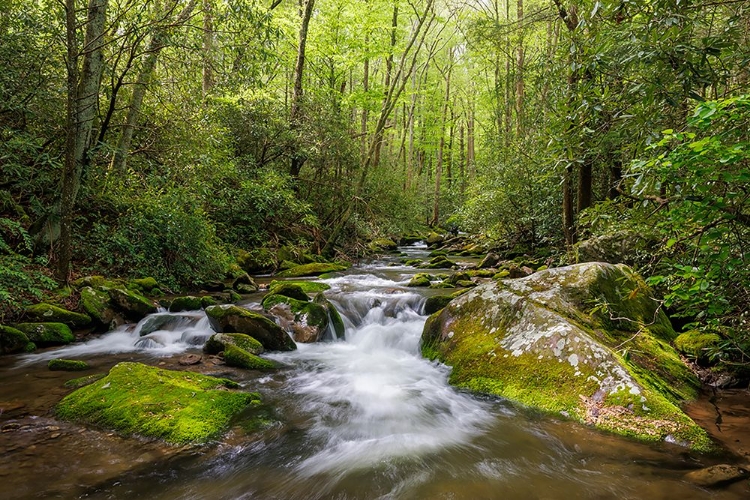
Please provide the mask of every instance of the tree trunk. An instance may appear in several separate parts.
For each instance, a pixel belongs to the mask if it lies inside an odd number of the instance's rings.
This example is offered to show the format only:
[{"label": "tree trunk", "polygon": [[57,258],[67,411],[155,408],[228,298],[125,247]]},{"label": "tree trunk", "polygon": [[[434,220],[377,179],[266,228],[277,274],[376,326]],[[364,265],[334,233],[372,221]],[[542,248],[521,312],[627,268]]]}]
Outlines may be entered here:
[{"label": "tree trunk", "polygon": [[203,57],[202,80],[202,93],[204,100],[212,89],[214,85],[213,66],[213,43],[214,39],[213,16],[213,11],[212,0],[203,0]]},{"label": "tree trunk", "polygon": [[568,165],[566,168],[563,175],[562,192],[563,230],[566,243],[569,246],[573,245],[576,241],[574,217],[573,207],[572,180],[573,171],[572,166]]},{"label": "tree trunk", "polygon": [[60,221],[60,239],[56,259],[56,277],[63,282],[68,282],[72,252],[72,229],[75,204],[88,154],[91,143],[93,123],[96,115],[103,64],[102,48],[104,44],[104,38],[108,0],[89,0],[86,31],[83,50],[84,57],[82,70],[79,75],[76,18],[74,0],[66,0],[65,5],[66,17],[67,109],[66,152],[60,191],[59,213]]},{"label": "tree trunk", "polygon": [[111,172],[117,175],[121,175],[125,172],[129,150],[140,113],[145,95],[156,68],[158,56],[161,51],[166,45],[165,41],[168,27],[181,25],[189,18],[198,0],[191,0],[172,23],[167,27],[157,26],[150,40],[142,66],[134,87],[125,121],[110,167]]},{"label": "tree trunk", "polygon": [[518,24],[521,28],[519,43],[517,50],[516,71],[516,133],[518,138],[522,138],[523,132],[524,112],[523,108],[524,104],[524,46],[523,29],[522,27],[524,15],[523,10],[523,0],[517,0],[517,20]]},{"label": "tree trunk", "polygon": [[[300,112],[300,108],[302,103],[303,89],[303,79],[305,60],[305,54],[308,30],[314,6],[315,0],[306,0],[304,7],[299,34],[299,43],[294,74],[294,81],[291,104],[290,117],[290,127],[294,132],[299,128]],[[290,176],[296,181],[299,177],[300,170],[307,158],[300,150],[298,146],[294,146],[292,153],[290,172]]]},{"label": "tree trunk", "polygon": [[452,66],[452,48],[449,52],[449,65],[445,74],[446,87],[441,116],[441,120],[440,135],[438,145],[435,173],[435,186],[433,210],[431,222],[431,226],[437,226],[439,222],[439,214],[441,181],[444,159],[445,137],[445,132],[448,113],[448,109],[450,100],[450,89]]}]

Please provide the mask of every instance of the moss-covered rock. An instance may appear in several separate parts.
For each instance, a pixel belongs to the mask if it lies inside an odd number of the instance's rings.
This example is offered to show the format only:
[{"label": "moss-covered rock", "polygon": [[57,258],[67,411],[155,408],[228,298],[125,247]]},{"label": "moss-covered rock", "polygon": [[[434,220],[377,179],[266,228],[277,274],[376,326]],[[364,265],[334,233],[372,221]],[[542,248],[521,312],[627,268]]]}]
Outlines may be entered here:
[{"label": "moss-covered rock", "polygon": [[269,286],[269,293],[274,293],[283,295],[287,294],[280,292],[278,287],[289,284],[295,285],[300,287],[305,294],[314,294],[328,290],[331,288],[329,284],[315,281],[285,281],[273,280]]},{"label": "moss-covered rock", "polygon": [[368,249],[372,252],[377,253],[392,252],[397,250],[398,246],[396,242],[389,238],[378,238],[371,241],[368,245]]},{"label": "moss-covered rock", "polygon": [[223,359],[227,365],[243,369],[262,370],[272,369],[276,368],[276,364],[272,361],[262,358],[234,345],[228,344],[223,352]]},{"label": "moss-covered rock", "polygon": [[200,310],[202,307],[202,298],[195,296],[180,296],[172,299],[169,308],[169,312],[176,312],[189,311]]},{"label": "moss-covered rock", "polygon": [[148,315],[157,312],[157,308],[154,303],[139,293],[123,288],[111,288],[107,290],[112,303],[128,318],[132,320],[137,321]]},{"label": "moss-covered rock", "polygon": [[256,248],[249,251],[239,250],[235,256],[237,263],[241,269],[248,273],[252,274],[271,270],[275,267],[276,261],[276,255],[272,250],[265,248]]},{"label": "moss-covered rock", "polygon": [[152,277],[146,277],[144,278],[134,279],[130,281],[128,288],[134,288],[146,293],[151,292],[154,288],[158,288],[159,286],[158,282]]},{"label": "moss-covered rock", "polygon": [[246,273],[244,273],[235,279],[232,284],[232,288],[239,293],[244,294],[248,294],[258,292],[259,288],[253,278]]},{"label": "moss-covered rock", "polygon": [[433,258],[429,262],[421,264],[418,267],[421,269],[451,269],[456,264],[444,256],[438,256]]},{"label": "moss-covered rock", "polygon": [[270,319],[258,313],[233,305],[217,305],[206,308],[206,313],[213,329],[220,333],[244,333],[258,340],[265,349],[287,351],[296,349],[296,345],[286,332]]},{"label": "moss-covered rock", "polygon": [[333,304],[328,300],[322,292],[316,295],[314,299],[315,303],[325,307],[328,312],[329,318],[329,325],[332,327],[337,339],[345,337],[345,325],[340,314]]},{"label": "moss-covered rock", "polygon": [[676,337],[667,317],[660,309],[643,280],[626,266],[590,263],[542,271],[527,278],[487,283],[464,294],[428,319],[422,337],[423,355],[439,359],[452,366],[450,383],[480,392],[492,393],[547,412],[559,413],[606,430],[646,440],[673,440],[703,451],[712,447],[707,434],[680,410],[679,404],[696,396],[699,383],[668,343]]},{"label": "moss-covered rock", "polygon": [[92,276],[88,276],[80,278],[76,280],[71,283],[74,287],[79,288],[87,287],[98,288],[102,287],[107,288],[112,288],[116,287],[121,286],[122,282],[118,282],[104,278],[103,276],[96,275]]},{"label": "moss-covered rock", "polygon": [[329,324],[329,313],[325,306],[318,303],[298,300],[284,295],[272,294],[266,296],[263,301],[263,307],[279,319],[283,327],[292,333],[295,341],[305,343],[315,342],[321,339]]},{"label": "moss-covered rock", "polygon": [[493,268],[497,266],[501,260],[500,256],[494,252],[490,252],[485,256],[479,264],[477,268],[484,269]]},{"label": "moss-covered rock", "polygon": [[278,277],[294,277],[315,276],[319,276],[325,273],[329,273],[343,271],[349,268],[345,265],[332,263],[312,263],[293,267],[277,274]]},{"label": "moss-covered rock", "polygon": [[417,267],[423,263],[424,262],[420,259],[402,259],[402,263],[407,266]]},{"label": "moss-covered rock", "polygon": [[717,333],[703,332],[696,330],[691,330],[678,335],[674,340],[674,346],[682,353],[697,359],[706,359],[708,355],[709,350],[717,345],[721,341],[721,337]]},{"label": "moss-covered rock", "polygon": [[77,327],[82,327],[87,325],[91,322],[91,318],[87,315],[74,312],[55,305],[44,303],[29,306],[26,310],[26,316],[35,321],[42,322],[64,323],[70,326]]},{"label": "moss-covered rock", "polygon": [[427,298],[424,305],[424,314],[429,315],[433,314],[438,311],[444,308],[453,299],[453,295],[435,295]]},{"label": "moss-covered rock", "polygon": [[83,371],[88,369],[91,367],[85,361],[64,359],[53,359],[48,362],[48,369],[54,371]]},{"label": "moss-covered rock", "polygon": [[254,355],[258,355],[264,352],[263,345],[257,340],[249,335],[238,333],[216,333],[210,337],[203,347],[204,352],[211,354],[217,354],[224,351],[228,345],[232,345],[240,348]]},{"label": "moss-covered rock", "polygon": [[[11,354],[24,352],[28,352],[34,350],[35,346],[22,331],[8,326],[0,325],[0,353],[5,354]],[[28,346],[34,346],[31,348]]]},{"label": "moss-covered rock", "polygon": [[69,380],[64,383],[64,387],[71,389],[77,389],[83,387],[92,383],[99,380],[107,375],[106,373],[97,373],[99,374],[94,374],[76,378]]},{"label": "moss-covered rock", "polygon": [[110,325],[115,318],[116,314],[110,302],[110,295],[105,291],[100,289],[96,289],[90,286],[84,286],[80,291],[80,305],[83,309],[94,321],[100,325]]},{"label": "moss-covered rock", "polygon": [[62,323],[22,323],[15,325],[15,328],[25,333],[29,340],[33,342],[38,346],[42,346],[65,345],[73,342],[75,338],[70,328],[66,325]]},{"label": "moss-covered rock", "polygon": [[219,303],[214,297],[210,296],[202,296],[201,299],[201,307],[204,308],[214,305],[218,304]]},{"label": "moss-covered rock", "polygon": [[259,404],[260,398],[257,393],[229,391],[239,386],[230,380],[211,377],[195,373],[164,370],[137,363],[124,362],[114,366],[106,377],[79,389],[64,398],[56,408],[57,416],[62,419],[95,425],[127,435],[135,434],[160,439],[172,444],[203,443],[220,435],[228,426],[233,417],[250,405]]},{"label": "moss-covered rock", "polygon": [[445,239],[444,236],[434,232],[430,232],[424,240],[429,247],[433,247],[438,245],[442,243]]},{"label": "moss-covered rock", "polygon": [[275,281],[273,285],[269,288],[269,292],[263,300],[265,302],[267,298],[273,295],[279,295],[288,297],[305,302],[310,300],[306,292],[305,292],[300,284],[291,282]]},{"label": "moss-covered rock", "polygon": [[410,280],[407,284],[408,287],[429,287],[433,278],[435,277],[425,273],[416,273]]}]

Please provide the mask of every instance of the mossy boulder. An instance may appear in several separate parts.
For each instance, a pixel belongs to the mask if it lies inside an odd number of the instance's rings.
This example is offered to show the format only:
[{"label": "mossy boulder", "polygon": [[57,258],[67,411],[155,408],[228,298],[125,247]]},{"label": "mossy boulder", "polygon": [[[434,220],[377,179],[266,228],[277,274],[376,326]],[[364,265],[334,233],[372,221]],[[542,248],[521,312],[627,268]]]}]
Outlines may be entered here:
[{"label": "mossy boulder", "polygon": [[137,321],[148,315],[157,312],[157,308],[152,301],[137,292],[123,288],[110,288],[108,291],[111,301],[123,314],[126,318]]},{"label": "mossy boulder", "polygon": [[33,342],[38,346],[66,345],[74,341],[75,337],[69,327],[62,323],[22,323],[15,325],[15,328],[25,333],[29,340]]},{"label": "mossy boulder", "polygon": [[164,440],[168,443],[178,445],[204,443],[219,436],[228,426],[232,418],[249,406],[260,404],[260,396],[256,393],[227,390],[238,388],[238,384],[226,379],[211,377],[191,372],[163,370],[138,363],[122,362],[113,367],[107,376],[75,391],[64,398],[56,407],[56,414],[61,419],[94,425],[113,430],[125,435],[138,435]]},{"label": "mossy boulder", "polygon": [[574,247],[576,262],[582,263],[587,262],[593,262],[624,263],[630,265],[640,265],[648,263],[653,255],[653,251],[659,240],[654,236],[633,231],[624,230],[605,234],[580,242]]},{"label": "mossy boulder", "polygon": [[35,346],[23,332],[17,329],[8,326],[0,325],[0,353],[5,354],[11,354],[31,351],[35,349]]},{"label": "mossy boulder", "polygon": [[709,332],[703,332],[696,330],[690,330],[690,331],[682,333],[675,338],[674,345],[678,351],[693,358],[701,360],[706,360],[710,349],[716,347],[721,340],[721,338],[718,334]]},{"label": "mossy boulder", "polygon": [[456,264],[450,260],[446,257],[441,255],[433,258],[428,262],[417,266],[422,269],[450,269]]},{"label": "mossy boulder", "polygon": [[112,288],[121,286],[122,282],[116,282],[112,280],[105,279],[103,276],[96,275],[90,276],[83,277],[73,281],[71,284],[75,287],[80,289],[87,286],[94,288],[101,288],[99,287]]},{"label": "mossy boulder", "polygon": [[337,338],[343,338],[345,335],[345,325],[340,314],[333,304],[328,300],[322,292],[315,295],[314,302],[326,308],[329,316],[329,323],[332,328]]},{"label": "mossy boulder", "polygon": [[478,266],[479,269],[484,269],[493,268],[497,266],[501,260],[500,256],[494,252],[490,252],[481,261]]},{"label": "mossy boulder", "polygon": [[228,345],[236,346],[254,355],[258,355],[264,352],[263,345],[257,340],[249,335],[238,333],[216,333],[210,337],[208,341],[204,344],[203,351],[209,354],[217,354],[224,351]]},{"label": "mossy boulder", "polygon": [[195,296],[180,296],[172,299],[169,308],[169,312],[176,312],[189,311],[200,310],[202,307],[202,298]]},{"label": "mossy boulder", "polygon": [[270,319],[258,313],[233,305],[219,305],[207,307],[206,312],[212,328],[219,333],[244,333],[256,339],[268,350],[290,351],[296,349],[296,345],[286,332]]},{"label": "mossy boulder", "polygon": [[146,277],[144,278],[134,279],[130,281],[128,288],[134,288],[142,292],[149,293],[154,289],[159,287],[159,285],[155,278],[151,277]]},{"label": "mossy boulder", "polygon": [[329,321],[329,313],[325,306],[318,303],[299,300],[284,295],[272,294],[266,296],[263,301],[263,308],[279,319],[282,327],[292,333],[295,341],[305,343],[315,342],[321,339],[328,327]]},{"label": "mossy boulder", "polygon": [[285,281],[273,280],[269,286],[269,293],[284,294],[280,292],[278,287],[290,284],[295,285],[300,287],[305,294],[314,294],[328,290],[331,288],[329,284],[315,281]]},{"label": "mossy boulder", "polygon": [[99,380],[107,375],[106,373],[98,373],[72,379],[67,381],[63,384],[65,388],[72,389],[77,389],[83,387],[92,383]]},{"label": "mossy boulder", "polygon": [[299,283],[275,281],[273,285],[269,288],[269,292],[263,300],[265,302],[267,298],[273,295],[279,295],[288,297],[305,302],[310,300],[307,294]]},{"label": "mossy boulder", "polygon": [[223,352],[223,359],[228,366],[231,366],[244,369],[259,370],[276,369],[276,364],[272,361],[262,358],[234,345],[230,344],[226,346]]},{"label": "mossy boulder", "polygon": [[432,247],[436,246],[440,244],[445,240],[444,236],[434,232],[430,232],[424,240],[428,247]]},{"label": "mossy boulder", "polygon": [[83,371],[88,369],[91,367],[85,361],[64,359],[58,359],[53,359],[48,362],[48,369],[54,371]]},{"label": "mossy boulder", "polygon": [[85,285],[80,291],[80,305],[87,314],[98,324],[108,326],[115,320],[117,315],[112,307],[109,294],[104,290]]},{"label": "mossy boulder", "polygon": [[447,295],[437,295],[429,297],[425,300],[424,306],[423,313],[427,315],[431,315],[447,306],[450,301],[454,298],[451,294]]},{"label": "mossy boulder", "polygon": [[429,287],[433,278],[435,277],[425,273],[416,273],[405,286],[410,287]]},{"label": "mossy boulder", "polygon": [[327,273],[342,271],[346,270],[348,266],[340,264],[330,263],[311,263],[293,267],[277,274],[278,277],[294,277],[317,276]]},{"label": "mossy boulder", "polygon": [[397,250],[398,246],[396,242],[389,238],[378,238],[371,241],[368,245],[368,249],[372,252],[377,253],[392,252]]},{"label": "mossy boulder", "polygon": [[26,308],[26,316],[37,322],[43,322],[64,323],[73,327],[83,327],[91,323],[91,318],[87,315],[67,310],[61,307],[45,303],[40,303]]},{"label": "mossy boulder", "polygon": [[429,317],[422,336],[423,356],[439,359],[452,366],[450,383],[475,391],[495,394],[540,410],[563,415],[605,430],[650,441],[666,440],[685,444],[697,450],[708,450],[713,446],[705,432],[680,410],[678,405],[697,396],[699,382],[669,344],[676,337],[668,319],[652,296],[644,281],[627,266],[598,263],[589,263],[541,271],[527,278],[487,283],[475,288],[449,303],[443,310]]},{"label": "mossy boulder", "polygon": [[248,294],[258,292],[259,288],[253,278],[246,273],[244,273],[235,279],[232,284],[232,288],[239,293],[244,294]]}]

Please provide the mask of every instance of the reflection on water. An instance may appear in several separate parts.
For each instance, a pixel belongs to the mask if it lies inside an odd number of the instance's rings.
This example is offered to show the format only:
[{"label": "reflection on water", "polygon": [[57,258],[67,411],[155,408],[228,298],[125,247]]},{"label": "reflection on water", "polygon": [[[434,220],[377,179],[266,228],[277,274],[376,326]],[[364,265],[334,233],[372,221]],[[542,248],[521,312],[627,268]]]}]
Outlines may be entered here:
[{"label": "reflection on water", "polygon": [[[290,367],[270,374],[242,373],[244,388],[261,391],[266,407],[253,411],[267,412],[268,426],[259,432],[247,432],[242,417],[222,443],[167,461],[168,452],[149,444],[145,457],[135,453],[133,441],[111,437],[92,439],[96,431],[80,433],[63,425],[59,438],[68,452],[78,447],[70,481],[45,474],[57,470],[50,462],[60,459],[48,436],[29,444],[4,432],[1,440],[17,453],[33,445],[38,456],[24,459],[33,474],[8,474],[16,462],[0,458],[0,498],[25,498],[13,484],[33,477],[39,496],[59,491],[60,483],[77,485],[59,493],[60,498],[84,492],[88,498],[229,499],[569,499],[736,499],[750,496],[747,482],[711,492],[683,482],[684,471],[713,463],[707,457],[696,457],[673,445],[649,446],[596,432],[585,427],[512,408],[502,401],[458,392],[446,384],[449,368],[420,358],[419,339],[425,319],[420,313],[424,297],[405,286],[408,271],[378,265],[327,281],[332,287],[326,294],[342,313],[347,327],[346,340],[299,346],[298,351],[270,355]],[[165,340],[154,352],[161,356],[197,349],[184,333],[191,330],[195,339],[211,331],[201,313],[189,313],[155,327]],[[133,341],[139,338],[144,322],[129,332],[114,332],[108,345],[103,339],[46,355],[73,354],[79,348],[111,365],[125,355],[145,360],[149,349],[133,349]],[[27,356],[24,365],[4,372],[14,380],[16,390],[44,372]],[[121,460],[111,459],[119,455],[140,465],[124,473]],[[108,355],[104,345],[121,347],[117,356]],[[62,383],[40,378],[46,390]]]}]

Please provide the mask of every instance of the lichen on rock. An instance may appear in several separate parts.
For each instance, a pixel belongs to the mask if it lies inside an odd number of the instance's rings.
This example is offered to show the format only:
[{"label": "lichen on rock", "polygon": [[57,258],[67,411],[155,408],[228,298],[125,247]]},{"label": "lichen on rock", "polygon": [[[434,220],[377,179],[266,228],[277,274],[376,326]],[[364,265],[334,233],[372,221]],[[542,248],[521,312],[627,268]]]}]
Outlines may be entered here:
[{"label": "lichen on rock", "polygon": [[450,383],[476,391],[495,394],[540,410],[561,414],[606,430],[647,440],[665,440],[688,444],[695,449],[707,449],[712,446],[706,434],[680,410],[679,403],[695,397],[699,383],[668,343],[676,336],[667,318],[641,278],[626,266],[597,263],[590,263],[541,271],[524,279],[505,280],[484,284],[458,297],[428,319],[422,336],[423,354],[453,366]]}]

